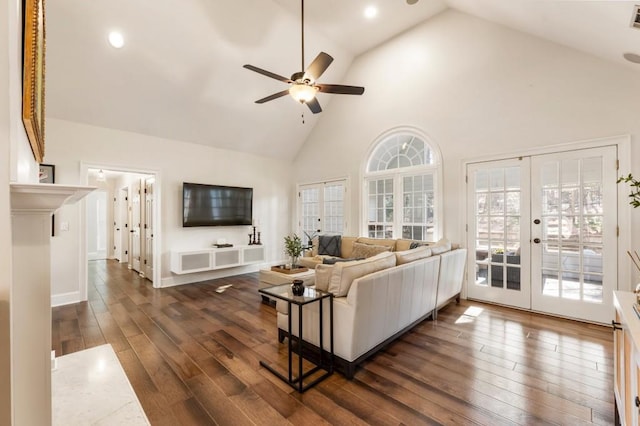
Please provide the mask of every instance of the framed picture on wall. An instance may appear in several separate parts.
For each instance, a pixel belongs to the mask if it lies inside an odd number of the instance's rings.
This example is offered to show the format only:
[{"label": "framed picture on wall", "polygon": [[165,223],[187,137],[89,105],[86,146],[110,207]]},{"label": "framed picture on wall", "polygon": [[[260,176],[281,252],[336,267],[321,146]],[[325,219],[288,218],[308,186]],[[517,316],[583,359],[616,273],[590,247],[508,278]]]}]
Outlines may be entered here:
[{"label": "framed picture on wall", "polygon": [[55,166],[48,164],[40,164],[39,169],[39,183],[55,183]]}]

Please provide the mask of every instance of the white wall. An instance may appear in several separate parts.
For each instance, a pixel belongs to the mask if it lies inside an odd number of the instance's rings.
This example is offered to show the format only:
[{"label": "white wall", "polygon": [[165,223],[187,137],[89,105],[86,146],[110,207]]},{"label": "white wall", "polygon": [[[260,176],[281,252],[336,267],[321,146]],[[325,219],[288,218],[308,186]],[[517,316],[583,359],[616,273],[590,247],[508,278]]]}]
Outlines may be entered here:
[{"label": "white wall", "polygon": [[[14,59],[8,53],[9,31],[0,31],[0,425],[10,425],[12,416],[11,395],[11,382],[10,299],[12,280],[12,248],[10,202],[10,194],[9,190],[11,158],[9,101],[10,95],[9,63]],[[9,11],[8,2],[3,2],[0,8],[0,28],[6,28],[11,21]]]},{"label": "white wall", "polygon": [[[51,119],[48,123],[48,161],[56,165],[56,182],[64,184],[82,184],[80,163],[110,165],[116,170],[129,169],[157,172],[157,184],[161,191],[160,202],[161,223],[160,240],[162,285],[169,285],[256,270],[256,266],[223,270],[207,273],[176,276],[169,271],[171,250],[197,249],[209,247],[220,237],[236,245],[248,244],[249,227],[221,227],[181,228],[182,182],[191,182],[254,187],[254,217],[261,220],[262,241],[266,246],[267,260],[275,262],[283,258],[283,238],[290,229],[289,215],[292,189],[291,163],[193,144]],[[70,229],[52,240],[52,263],[60,263],[52,279],[52,291],[53,295],[79,291],[85,282],[78,265],[81,255],[81,214],[84,210],[84,202],[81,206],[68,206],[59,211],[55,217],[70,223]]]},{"label": "white wall", "polygon": [[[356,59],[345,80],[366,86],[363,97],[336,97],[296,158],[294,179],[298,182],[318,181],[326,177],[348,175],[353,185],[350,222],[355,232],[362,233],[361,170],[367,151],[377,136],[391,128],[404,125],[418,127],[434,140],[442,152],[444,167],[444,232],[453,242],[465,243],[462,228],[464,211],[462,161],[494,154],[511,154],[537,147],[623,134],[632,135],[632,173],[640,174],[640,152],[635,145],[640,137],[639,103],[640,95],[640,73],[552,43],[455,11],[449,10]],[[636,231],[640,223],[640,211],[633,214]]]}]

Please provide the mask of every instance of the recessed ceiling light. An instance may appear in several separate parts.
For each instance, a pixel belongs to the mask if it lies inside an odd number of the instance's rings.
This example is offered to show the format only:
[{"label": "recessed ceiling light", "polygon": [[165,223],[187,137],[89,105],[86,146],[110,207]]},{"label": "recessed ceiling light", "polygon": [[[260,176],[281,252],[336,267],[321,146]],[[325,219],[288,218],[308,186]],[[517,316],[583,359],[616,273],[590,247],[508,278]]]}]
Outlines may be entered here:
[{"label": "recessed ceiling light", "polygon": [[406,0],[406,3],[410,5],[416,4],[419,1],[417,0]]},{"label": "recessed ceiling light", "polygon": [[369,19],[373,19],[377,14],[378,13],[378,9],[374,6],[373,5],[366,7],[364,11],[364,16]]},{"label": "recessed ceiling light", "polygon": [[124,43],[124,38],[122,34],[117,31],[113,31],[109,33],[108,38],[110,45],[115,48],[119,48],[123,47]]}]

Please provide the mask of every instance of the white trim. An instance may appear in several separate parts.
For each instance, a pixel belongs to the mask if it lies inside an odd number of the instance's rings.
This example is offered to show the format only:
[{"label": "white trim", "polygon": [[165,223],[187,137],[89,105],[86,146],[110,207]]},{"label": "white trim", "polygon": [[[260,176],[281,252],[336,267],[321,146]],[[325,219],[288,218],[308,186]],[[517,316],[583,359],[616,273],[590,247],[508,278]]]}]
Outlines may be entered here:
[{"label": "white trim", "polygon": [[[517,152],[490,155],[461,160],[461,182],[465,184],[467,165],[475,163],[530,156],[549,154],[567,151],[610,146],[616,146],[619,165],[618,176],[627,175],[631,170],[631,134],[624,134],[605,137],[537,147]],[[628,188],[623,185],[618,185],[618,218],[619,234],[617,243],[618,259],[617,276],[617,290],[631,290],[631,280],[633,269],[631,262],[625,252],[631,248],[631,218],[630,214],[632,209],[627,202]],[[468,239],[466,228],[469,211],[468,198],[465,191],[461,191],[464,198],[460,205],[464,206],[465,214],[461,216],[461,229],[465,247]],[[467,277],[467,281],[463,286],[463,297],[466,298],[466,293],[469,277]],[[623,258],[627,259],[625,263],[620,260]]]},{"label": "white trim", "polygon": [[319,180],[314,182],[300,183],[296,183],[296,190],[294,195],[296,207],[295,211],[296,215],[293,221],[292,232],[300,234],[301,232],[301,225],[300,220],[302,212],[301,209],[300,194],[303,187],[314,186],[316,185],[321,186],[332,183],[343,182],[345,190],[343,208],[344,231],[344,235],[350,235],[350,225],[349,220],[350,216],[351,196],[351,179],[347,176],[343,177],[339,177]]},{"label": "white trim", "polygon": [[[384,171],[367,172],[367,166],[371,156],[379,144],[387,138],[396,134],[408,134],[421,137],[426,144],[430,147],[434,155],[434,163],[420,166],[401,168],[393,170],[393,176],[406,174],[432,172],[434,171],[435,181],[434,190],[436,194],[435,202],[436,206],[435,212],[436,218],[436,232],[439,239],[444,236],[445,223],[444,208],[445,203],[444,184],[444,163],[440,147],[436,140],[419,127],[408,125],[401,125],[389,129],[379,134],[372,142],[366,152],[365,158],[361,161],[360,170],[360,199],[358,203],[360,210],[360,235],[368,235],[368,207],[367,203],[368,197],[368,190],[367,179],[385,176],[391,176],[391,174]],[[395,238],[402,238],[401,234]]]},{"label": "white trim", "polygon": [[51,306],[54,307],[66,305],[80,302],[84,300],[81,296],[81,291],[76,291],[54,295],[51,296]]},{"label": "white trim", "polygon": [[[162,235],[161,207],[161,196],[162,188],[160,171],[156,169],[142,169],[133,167],[102,163],[80,161],[80,178],[82,182],[88,183],[88,169],[103,169],[127,173],[132,173],[150,175],[155,176],[154,197],[154,223],[157,227],[157,231],[154,235],[153,252],[154,271],[153,276],[153,288],[160,288],[162,279],[161,273],[162,269],[161,241]],[[81,207],[80,222],[80,236],[79,241],[80,253],[80,277],[84,279],[84,286],[80,288],[82,300],[87,300],[88,278],[88,272],[87,267],[88,259],[86,246],[87,234],[85,221],[86,211],[86,205],[84,201]]]},{"label": "white trim", "polygon": [[462,159],[463,166],[463,170],[466,170],[466,164],[498,160],[502,160],[527,156],[531,156],[555,153],[567,151],[601,147],[615,145],[621,146],[625,143],[630,143],[631,136],[628,134],[599,138],[554,144],[531,148],[520,151],[512,151],[505,153]]}]

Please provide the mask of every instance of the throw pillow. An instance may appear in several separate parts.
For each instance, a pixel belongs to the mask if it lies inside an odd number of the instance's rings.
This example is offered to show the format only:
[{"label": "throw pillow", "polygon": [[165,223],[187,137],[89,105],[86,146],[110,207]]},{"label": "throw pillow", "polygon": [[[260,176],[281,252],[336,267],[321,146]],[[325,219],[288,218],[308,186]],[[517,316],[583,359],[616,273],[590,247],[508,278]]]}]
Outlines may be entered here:
[{"label": "throw pillow", "polygon": [[433,255],[436,255],[441,254],[445,252],[451,251],[452,247],[451,243],[448,239],[444,238],[442,238],[437,242],[433,245],[430,246]]},{"label": "throw pillow", "polygon": [[337,257],[341,256],[341,235],[320,235],[318,242],[318,255],[327,255]]},{"label": "throw pillow", "polygon": [[354,244],[351,256],[354,258],[368,258],[383,252],[391,251],[391,247],[379,245],[373,245],[360,243],[356,242]]},{"label": "throw pillow", "polygon": [[[343,297],[347,295],[353,281],[366,275],[385,269],[392,267],[396,265],[396,258],[394,254],[389,252],[383,252],[373,257],[359,261],[346,262],[342,262],[330,267],[333,268],[329,282],[329,286],[328,291],[334,294],[335,297]],[[317,265],[319,267],[325,265]]]},{"label": "throw pillow", "polygon": [[328,265],[333,265],[338,262],[344,262],[365,259],[363,258],[345,258],[333,257],[331,258],[324,258],[322,259],[322,263]]},{"label": "throw pillow", "polygon": [[330,279],[334,266],[330,265],[318,264],[315,269],[315,289],[322,291],[328,291],[329,283]]},{"label": "throw pillow", "polygon": [[414,242],[411,242],[409,249],[414,249],[423,246],[428,246],[429,244],[430,243],[426,243],[417,241],[412,241]]}]

